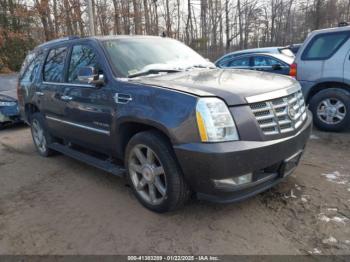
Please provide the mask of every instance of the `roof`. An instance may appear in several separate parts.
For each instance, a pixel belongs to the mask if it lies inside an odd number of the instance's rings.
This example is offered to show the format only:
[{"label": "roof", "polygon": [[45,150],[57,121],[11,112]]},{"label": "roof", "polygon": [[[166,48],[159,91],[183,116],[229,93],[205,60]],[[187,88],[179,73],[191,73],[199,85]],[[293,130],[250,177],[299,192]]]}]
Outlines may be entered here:
[{"label": "roof", "polygon": [[72,36],[64,37],[48,41],[43,43],[36,47],[39,48],[40,48],[54,44],[62,43],[63,42],[75,40],[80,39],[94,39],[99,41],[108,40],[118,39],[135,38],[139,39],[146,38],[164,38],[160,36],[159,36],[137,35],[108,35],[104,36],[92,36],[80,38],[79,36]]},{"label": "roof", "polygon": [[326,33],[335,32],[348,31],[350,30],[350,26],[340,26],[342,27],[337,27],[321,29],[315,30],[310,33],[311,34]]},{"label": "roof", "polygon": [[156,38],[160,39],[164,37],[159,36],[141,35],[105,35],[103,36],[91,36],[86,38],[89,39],[94,39],[102,41],[105,40],[122,39],[132,38],[136,39],[149,38]]}]

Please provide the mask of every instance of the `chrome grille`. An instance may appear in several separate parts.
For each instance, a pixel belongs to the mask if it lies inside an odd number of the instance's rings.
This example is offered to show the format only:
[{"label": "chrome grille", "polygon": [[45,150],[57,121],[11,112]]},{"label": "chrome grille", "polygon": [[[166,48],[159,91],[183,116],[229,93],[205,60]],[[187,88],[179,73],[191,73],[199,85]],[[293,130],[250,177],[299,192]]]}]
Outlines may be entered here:
[{"label": "chrome grille", "polygon": [[283,97],[277,98],[267,101],[259,102],[250,104],[250,107],[262,131],[266,135],[273,135],[291,132],[301,126],[301,124],[305,121],[306,117],[306,108],[302,92],[299,90],[294,93]]}]

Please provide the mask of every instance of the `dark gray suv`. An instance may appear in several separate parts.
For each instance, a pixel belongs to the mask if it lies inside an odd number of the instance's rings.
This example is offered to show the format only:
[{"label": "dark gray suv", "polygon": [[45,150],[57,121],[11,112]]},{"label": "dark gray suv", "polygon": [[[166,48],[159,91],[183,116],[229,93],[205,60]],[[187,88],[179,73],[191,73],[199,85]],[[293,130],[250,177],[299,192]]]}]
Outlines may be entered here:
[{"label": "dark gray suv", "polygon": [[218,202],[233,202],[252,196],[271,187],[293,172],[299,161],[310,133],[312,118],[305,106],[299,83],[292,78],[266,73],[241,70],[219,69],[192,50],[176,40],[158,37],[134,36],[108,36],[110,37],[69,38],[52,41],[39,46],[27,57],[20,74],[18,92],[21,114],[31,126],[33,140],[39,154],[46,157],[55,152],[60,152],[116,175],[125,176],[139,201],[146,207],[157,212],[164,212],[178,208],[191,196]]}]

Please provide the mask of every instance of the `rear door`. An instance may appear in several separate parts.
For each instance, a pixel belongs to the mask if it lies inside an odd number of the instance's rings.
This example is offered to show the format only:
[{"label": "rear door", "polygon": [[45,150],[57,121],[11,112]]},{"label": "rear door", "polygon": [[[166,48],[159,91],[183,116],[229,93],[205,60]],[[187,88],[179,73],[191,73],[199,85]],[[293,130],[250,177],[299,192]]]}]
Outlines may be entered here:
[{"label": "rear door", "polygon": [[64,106],[64,111],[62,119],[69,130],[66,136],[72,141],[85,147],[93,149],[98,151],[111,149],[111,145],[109,141],[112,115],[114,102],[113,98],[114,94],[113,88],[107,84],[103,86],[96,86],[79,82],[78,77],[78,72],[82,67],[91,66],[97,69],[99,74],[103,74],[105,71],[100,61],[102,54],[99,54],[94,46],[88,42],[72,45],[70,56],[67,65],[67,75],[65,83],[60,87],[60,98]]},{"label": "rear door", "polygon": [[66,127],[63,123],[59,121],[55,121],[55,119],[60,119],[64,117],[65,111],[65,103],[61,100],[60,91],[62,87],[62,83],[64,82],[64,76],[66,60],[68,52],[68,46],[59,46],[61,47],[56,47],[49,50],[43,67],[43,79],[42,83],[36,93],[40,97],[41,95],[42,105],[42,110],[47,120],[48,126],[51,132],[55,135],[60,136],[64,136],[68,131]]}]

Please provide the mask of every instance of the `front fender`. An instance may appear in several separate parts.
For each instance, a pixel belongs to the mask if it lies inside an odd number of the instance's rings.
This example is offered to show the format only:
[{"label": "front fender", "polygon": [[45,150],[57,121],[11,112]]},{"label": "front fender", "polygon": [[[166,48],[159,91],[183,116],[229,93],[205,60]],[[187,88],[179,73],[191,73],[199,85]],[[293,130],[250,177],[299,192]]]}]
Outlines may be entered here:
[{"label": "front fender", "polygon": [[122,88],[128,90],[128,94],[132,97],[132,101],[126,104],[117,104],[116,113],[116,119],[114,128],[117,133],[119,128],[123,123],[130,122],[134,122],[150,126],[158,129],[168,136],[173,144],[177,144],[200,141],[200,139],[196,122],[195,109],[197,100],[196,96],[152,86],[133,84],[128,84],[127,88]]}]

